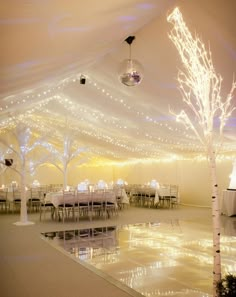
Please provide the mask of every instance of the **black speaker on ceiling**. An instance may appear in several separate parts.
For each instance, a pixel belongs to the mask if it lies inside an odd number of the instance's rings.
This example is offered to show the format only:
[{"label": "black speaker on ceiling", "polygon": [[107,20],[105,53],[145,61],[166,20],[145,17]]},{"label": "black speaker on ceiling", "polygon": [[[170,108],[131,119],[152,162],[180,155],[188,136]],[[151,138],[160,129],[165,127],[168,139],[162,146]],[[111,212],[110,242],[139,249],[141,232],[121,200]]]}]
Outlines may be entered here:
[{"label": "black speaker on ceiling", "polygon": [[81,74],[80,80],[80,84],[86,84],[86,77],[82,75]]},{"label": "black speaker on ceiling", "polygon": [[13,162],[13,159],[5,159],[5,166],[9,167],[12,166]]}]

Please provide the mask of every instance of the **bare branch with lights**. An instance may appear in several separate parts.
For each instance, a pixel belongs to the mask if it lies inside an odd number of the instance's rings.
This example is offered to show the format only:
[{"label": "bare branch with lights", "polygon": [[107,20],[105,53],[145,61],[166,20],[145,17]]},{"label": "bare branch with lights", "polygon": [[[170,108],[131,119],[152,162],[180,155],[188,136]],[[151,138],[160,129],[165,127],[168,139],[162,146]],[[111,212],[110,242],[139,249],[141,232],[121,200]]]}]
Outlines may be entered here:
[{"label": "bare branch with lights", "polygon": [[[81,147],[77,147],[74,145],[75,141],[75,135],[72,134],[74,133],[69,132],[69,129],[67,129],[67,124],[62,134],[63,150],[58,149],[53,145],[52,144],[45,141],[41,141],[41,145],[48,150],[51,155],[48,161],[48,163],[50,163],[56,167],[63,175],[63,186],[65,190],[67,186],[67,176],[68,166],[71,161],[78,157],[82,153],[88,150],[87,148]],[[86,159],[81,159],[79,163],[83,162],[82,160],[85,162]]]},{"label": "bare branch with lights", "polygon": [[211,140],[209,137],[212,133],[214,129],[214,119],[219,118],[220,122],[219,131],[221,137],[226,123],[235,108],[231,104],[234,91],[236,87],[236,82],[233,81],[231,89],[225,100],[224,101],[221,95],[222,79],[221,75],[217,74],[213,65],[211,52],[206,50],[204,45],[198,36],[193,37],[189,31],[182,18],[182,15],[177,7],[168,17],[168,21],[172,23],[174,26],[169,35],[170,38],[175,45],[180,55],[184,67],[184,71],[180,70],[178,74],[178,81],[183,100],[188,106],[192,113],[195,117],[194,120],[183,110],[179,115],[175,114],[178,121],[182,122],[187,127],[192,129],[202,143],[208,144]]}]

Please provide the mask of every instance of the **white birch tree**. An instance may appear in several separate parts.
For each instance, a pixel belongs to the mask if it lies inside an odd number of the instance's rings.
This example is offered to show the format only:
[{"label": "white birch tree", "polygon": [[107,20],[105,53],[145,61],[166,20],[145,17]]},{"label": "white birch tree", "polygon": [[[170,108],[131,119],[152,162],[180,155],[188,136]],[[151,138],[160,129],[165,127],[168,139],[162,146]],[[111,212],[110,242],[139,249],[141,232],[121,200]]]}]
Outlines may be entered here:
[{"label": "white birch tree", "polygon": [[214,256],[213,265],[213,296],[216,297],[218,294],[216,285],[221,279],[221,265],[220,242],[220,214],[218,190],[216,171],[216,158],[215,131],[214,121],[219,120],[218,135],[222,140],[223,131],[224,127],[234,108],[231,101],[233,97],[233,93],[236,87],[235,81],[233,81],[231,89],[226,98],[222,98],[221,93],[222,77],[216,73],[212,60],[211,52],[206,50],[204,45],[201,41],[198,36],[193,37],[183,20],[182,15],[179,9],[175,8],[171,14],[167,17],[167,21],[171,23],[173,27],[170,32],[169,37],[179,52],[184,70],[180,70],[178,74],[178,81],[183,100],[188,105],[188,111],[182,110],[179,114],[175,114],[176,118],[187,127],[191,129],[206,149],[206,154],[210,168],[212,200],[213,236],[213,252]]},{"label": "white birch tree", "polygon": [[[28,220],[27,208],[26,185],[26,178],[27,174],[32,173],[40,165],[44,163],[48,156],[44,154],[43,157],[39,158],[34,163],[30,157],[30,154],[36,147],[40,145],[40,140],[32,141],[31,136],[31,132],[30,128],[29,128],[24,125],[18,124],[14,131],[12,131],[12,140],[16,142],[13,144],[8,142],[8,140],[2,136],[0,139],[0,143],[6,148],[6,154],[11,153],[14,161],[12,166],[8,169],[15,171],[20,177],[21,206],[20,211],[20,220],[14,224],[19,225],[29,225],[34,223],[29,221]],[[4,158],[1,158],[0,162],[2,166],[6,166]],[[1,156],[4,157],[4,151]]]}]

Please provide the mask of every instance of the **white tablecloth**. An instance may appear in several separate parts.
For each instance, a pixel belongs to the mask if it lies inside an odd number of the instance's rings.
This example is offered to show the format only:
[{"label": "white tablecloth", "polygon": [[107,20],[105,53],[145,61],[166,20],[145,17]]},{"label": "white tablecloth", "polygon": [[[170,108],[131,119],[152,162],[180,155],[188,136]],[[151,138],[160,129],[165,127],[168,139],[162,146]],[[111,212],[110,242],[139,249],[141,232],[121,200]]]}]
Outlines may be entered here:
[{"label": "white tablecloth", "polygon": [[129,204],[130,202],[129,203],[129,198],[126,193],[125,189],[122,189],[121,196],[121,203],[125,204]]},{"label": "white tablecloth", "polygon": [[[111,202],[116,204],[116,197],[115,193],[111,191],[107,192],[96,191],[91,193],[87,192],[78,192],[75,197],[73,195],[69,196],[66,196],[66,203],[72,203],[72,204],[78,201],[78,200],[81,202],[85,202],[94,200],[96,201]],[[46,194],[45,200],[52,203],[56,207],[58,207],[58,205],[63,204],[63,193],[61,192],[50,192]]]},{"label": "white tablecloth", "polygon": [[236,215],[236,191],[224,190],[223,192],[221,204],[221,213],[227,215],[227,216],[231,216]]}]

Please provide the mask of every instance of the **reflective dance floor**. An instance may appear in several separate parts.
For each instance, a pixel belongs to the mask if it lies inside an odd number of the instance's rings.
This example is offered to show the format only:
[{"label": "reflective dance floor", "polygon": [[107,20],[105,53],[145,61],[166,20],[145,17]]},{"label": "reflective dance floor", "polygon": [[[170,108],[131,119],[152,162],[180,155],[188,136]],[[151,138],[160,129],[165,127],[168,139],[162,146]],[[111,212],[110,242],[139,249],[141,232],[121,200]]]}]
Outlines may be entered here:
[{"label": "reflective dance floor", "polygon": [[[212,248],[212,230],[210,225],[201,222],[173,220],[162,222],[146,223],[118,226],[103,227],[62,231],[48,232],[42,234],[44,239],[58,249],[65,253],[73,259],[81,263],[114,283],[123,288],[129,287],[134,296],[142,295],[150,297],[155,296],[165,296],[180,297],[184,296],[193,297],[205,297],[212,296],[212,267],[213,263]],[[234,233],[236,228],[236,220],[228,221],[227,230],[222,228],[221,245],[222,269],[222,274],[230,272],[235,274],[236,268],[236,237]]]}]

